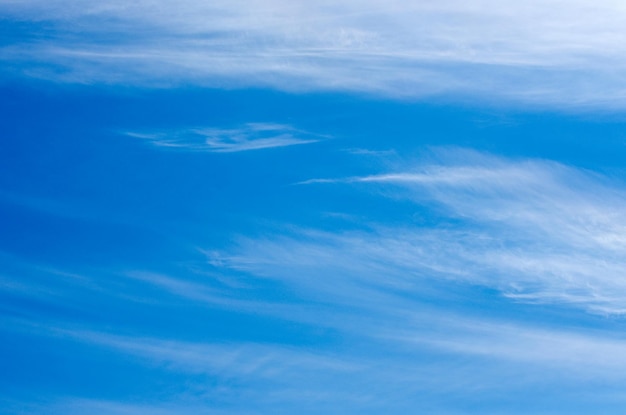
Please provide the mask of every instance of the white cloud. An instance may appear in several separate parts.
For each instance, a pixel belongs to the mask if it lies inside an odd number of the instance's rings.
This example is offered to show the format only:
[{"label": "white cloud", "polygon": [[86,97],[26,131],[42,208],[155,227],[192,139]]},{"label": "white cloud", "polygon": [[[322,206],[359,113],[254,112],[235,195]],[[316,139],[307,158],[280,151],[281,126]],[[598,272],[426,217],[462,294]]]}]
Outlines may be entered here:
[{"label": "white cloud", "polygon": [[344,183],[339,185],[357,185],[379,190],[384,194],[415,200],[417,210],[426,207],[437,213],[441,225],[428,226],[411,223],[401,226],[367,223],[367,230],[337,233],[307,230],[260,240],[241,239],[239,248],[221,258],[222,263],[246,271],[306,285],[312,291],[358,297],[357,290],[342,289],[342,285],[351,284],[373,292],[362,298],[375,299],[388,294],[383,288],[402,287],[403,291],[419,290],[424,279],[455,280],[498,289],[506,296],[520,301],[567,304],[594,312],[623,314],[626,310],[626,265],[623,260],[626,249],[626,193],[624,185],[592,173],[541,160],[509,160],[467,152],[452,152],[443,156],[443,160],[385,174],[336,180],[313,180],[308,183]]},{"label": "white cloud", "polygon": [[302,376],[301,372],[322,370],[329,371],[350,372],[356,369],[355,365],[330,356],[277,345],[250,343],[214,343],[188,342],[177,340],[167,340],[156,338],[141,338],[86,331],[61,330],[58,332],[85,342],[108,347],[137,357],[156,364],[163,364],[174,370],[181,370],[187,372],[217,374],[225,378],[242,377],[255,377],[269,379],[278,379],[287,376]]},{"label": "white cloud", "polygon": [[[573,373],[584,376],[598,376],[611,377],[616,367],[626,367],[626,360],[623,356],[626,349],[626,341],[623,337],[591,330],[543,328],[526,324],[512,323],[504,323],[496,321],[443,314],[438,316],[433,315],[431,325],[438,328],[430,332],[418,329],[411,334],[409,329],[405,334],[391,333],[392,339],[408,342],[409,344],[432,347],[437,350],[456,354],[471,355],[489,360],[514,362],[539,367],[561,369],[565,368]],[[622,374],[615,374],[617,378],[621,378]]]},{"label": "white cloud", "polygon": [[187,405],[178,405],[158,403],[153,405],[147,404],[128,402],[121,402],[91,399],[73,398],[67,398],[47,405],[39,405],[39,409],[35,405],[31,405],[37,409],[30,412],[21,412],[24,413],[41,413],[78,415],[87,413],[101,415],[140,415],[148,413],[156,415],[170,415],[207,413],[214,414],[221,413],[218,411],[207,412],[204,408]]},{"label": "white cloud", "polygon": [[607,105],[623,107],[626,90],[626,30],[624,24],[626,9],[620,2],[607,0],[597,2],[553,0],[545,1],[534,0],[515,4],[492,0],[468,2],[453,0],[413,3],[376,0],[331,2],[217,1],[185,0],[175,3],[154,0],[129,3],[115,0],[93,5],[79,0],[3,2],[0,12],[8,18],[45,23],[50,36],[43,38],[35,33],[22,34],[0,51],[0,58],[13,63],[12,67],[25,74],[74,82],[104,82],[164,85],[192,83],[215,86],[266,86],[287,90],[338,90],[359,91],[398,97],[422,97],[432,95],[479,96],[486,100],[499,99],[563,106]]},{"label": "white cloud", "polygon": [[[228,342],[195,342],[157,338],[118,335],[100,332],[60,329],[52,329],[56,335],[66,336],[93,346],[105,347],[125,355],[132,356],[145,364],[169,371],[214,376],[223,381],[244,380],[248,384],[301,385],[303,391],[334,394],[328,387],[327,381],[347,382],[351,379],[361,378],[365,383],[380,380],[395,386],[409,380],[415,390],[437,389],[437,384],[448,381],[456,373],[464,371],[463,367],[450,367],[448,373],[438,373],[443,367],[440,362],[432,368],[420,359],[433,353],[449,357],[473,357],[472,365],[490,369],[481,377],[486,387],[497,388],[498,381],[490,377],[503,377],[500,365],[505,364],[518,373],[525,373],[529,377],[520,383],[551,381],[567,372],[574,382],[583,379],[599,379],[623,381],[626,367],[626,339],[613,333],[597,330],[551,328],[448,313],[441,310],[434,311],[412,309],[399,327],[390,319],[379,326],[371,325],[361,338],[367,342],[358,347],[347,349],[337,345],[330,350],[308,350],[306,345],[294,346],[275,344]],[[350,395],[350,388],[337,393]],[[422,372],[410,375],[415,370]],[[545,371],[554,371],[548,376]]]},{"label": "white cloud", "polygon": [[265,149],[313,143],[319,141],[321,136],[295,129],[287,125],[264,123],[250,123],[241,127],[232,129],[200,128],[152,133],[125,132],[129,136],[147,140],[157,147],[176,148],[191,151],[201,151],[221,153],[225,153]]}]

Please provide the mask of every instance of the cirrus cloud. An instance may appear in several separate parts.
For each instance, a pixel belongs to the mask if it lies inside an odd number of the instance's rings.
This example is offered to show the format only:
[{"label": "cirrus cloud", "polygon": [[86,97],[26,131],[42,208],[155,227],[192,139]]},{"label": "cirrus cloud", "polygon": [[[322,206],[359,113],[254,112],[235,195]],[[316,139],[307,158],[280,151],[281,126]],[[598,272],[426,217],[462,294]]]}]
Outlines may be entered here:
[{"label": "cirrus cloud", "polygon": [[87,83],[113,83],[158,86],[194,84],[216,87],[268,87],[292,91],[353,91],[399,98],[421,98],[434,95],[462,99],[470,97],[564,107],[622,107],[626,96],[624,6],[618,2],[605,0],[592,4],[582,1],[533,1],[516,4],[487,0],[469,3],[453,0],[431,3],[383,2],[379,0],[331,2],[221,1],[207,3],[194,0],[172,3],[156,0],[128,3],[115,0],[94,4],[76,0],[3,2],[0,12],[8,21],[21,22],[0,50],[0,59],[6,62],[5,71],[60,81]]}]

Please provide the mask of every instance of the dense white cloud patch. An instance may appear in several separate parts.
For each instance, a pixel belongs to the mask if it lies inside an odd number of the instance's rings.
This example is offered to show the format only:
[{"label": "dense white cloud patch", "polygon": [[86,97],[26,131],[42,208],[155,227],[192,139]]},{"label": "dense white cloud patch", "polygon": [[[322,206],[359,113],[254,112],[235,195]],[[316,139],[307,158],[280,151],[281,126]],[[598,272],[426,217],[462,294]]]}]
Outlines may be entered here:
[{"label": "dense white cloud patch", "polygon": [[[0,59],[11,62],[10,69],[26,75],[75,82],[106,82],[163,86],[185,83],[230,87],[267,86],[287,90],[337,90],[360,91],[398,97],[420,97],[431,95],[480,96],[484,99],[502,99],[540,104],[622,106],[626,92],[626,30],[624,24],[626,9],[620,2],[606,0],[597,2],[551,0],[514,3],[486,0],[468,3],[454,0],[412,3],[378,0],[330,2],[212,1],[184,0],[176,3],[152,0],[129,3],[115,0],[99,3],[71,0],[52,1],[4,1],[0,11],[6,19],[33,23],[33,30],[21,28],[14,38],[0,49]],[[45,36],[35,31],[44,28]]]}]

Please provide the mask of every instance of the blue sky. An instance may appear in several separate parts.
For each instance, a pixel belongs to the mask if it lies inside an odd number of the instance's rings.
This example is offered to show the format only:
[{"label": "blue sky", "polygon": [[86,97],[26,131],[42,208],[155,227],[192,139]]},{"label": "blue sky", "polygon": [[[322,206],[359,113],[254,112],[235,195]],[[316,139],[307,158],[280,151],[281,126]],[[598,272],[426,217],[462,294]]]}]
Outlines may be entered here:
[{"label": "blue sky", "polygon": [[0,413],[62,415],[308,414],[621,414],[626,403],[626,169],[626,100],[626,8],[617,2],[531,1],[516,5],[493,1],[418,3],[377,0],[326,2],[156,0],[94,3],[75,0],[0,1]]}]

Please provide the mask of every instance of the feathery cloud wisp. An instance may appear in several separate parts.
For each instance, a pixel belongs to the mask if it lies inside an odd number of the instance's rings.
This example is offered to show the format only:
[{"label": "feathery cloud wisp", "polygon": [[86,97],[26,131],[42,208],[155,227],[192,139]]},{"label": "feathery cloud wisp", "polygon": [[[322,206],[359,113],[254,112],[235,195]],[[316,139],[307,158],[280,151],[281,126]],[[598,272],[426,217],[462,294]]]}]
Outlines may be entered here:
[{"label": "feathery cloud wisp", "polygon": [[292,128],[286,125],[265,123],[250,123],[238,128],[229,129],[207,128],[190,129],[153,133],[125,132],[128,136],[147,140],[155,146],[192,151],[200,151],[220,153],[226,153],[275,148],[318,142],[321,136]]},{"label": "feathery cloud wisp", "polygon": [[623,186],[598,175],[543,160],[510,160],[458,151],[439,163],[421,166],[413,170],[336,180],[314,180],[307,183],[340,183],[378,188],[388,194],[414,200],[417,208],[429,207],[439,212],[439,219],[450,222],[445,226],[422,226],[412,223],[396,227],[368,224],[374,230],[358,232],[341,232],[301,231],[298,236],[282,236],[260,241],[242,239],[239,250],[228,257],[232,266],[269,276],[300,275],[296,283],[306,283],[310,278],[319,291],[325,275],[346,275],[345,279],[333,282],[334,287],[351,279],[379,286],[401,285],[414,290],[421,278],[451,279],[495,288],[510,298],[531,302],[564,303],[603,313],[624,313],[626,300],[626,267],[623,261],[626,244],[626,191]]},{"label": "feathery cloud wisp", "polygon": [[267,86],[284,90],[324,90],[359,91],[398,97],[420,97],[432,95],[479,96],[486,100],[498,99],[562,106],[623,106],[626,93],[625,60],[626,30],[623,25],[626,9],[619,2],[604,0],[590,4],[584,1],[534,0],[518,4],[487,0],[469,3],[456,0],[414,4],[380,0],[327,2],[229,1],[206,2],[186,0],[174,4],[157,0],[147,0],[131,4],[119,1],[88,5],[78,0],[5,2],[0,9],[5,18],[47,28],[48,37],[38,36],[26,26],[17,27],[14,39],[0,49],[0,59],[12,64],[5,69],[32,76],[75,82],[100,82],[149,85],[196,84],[216,86]]}]

